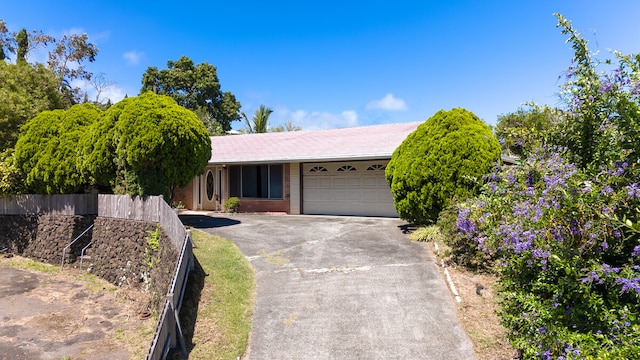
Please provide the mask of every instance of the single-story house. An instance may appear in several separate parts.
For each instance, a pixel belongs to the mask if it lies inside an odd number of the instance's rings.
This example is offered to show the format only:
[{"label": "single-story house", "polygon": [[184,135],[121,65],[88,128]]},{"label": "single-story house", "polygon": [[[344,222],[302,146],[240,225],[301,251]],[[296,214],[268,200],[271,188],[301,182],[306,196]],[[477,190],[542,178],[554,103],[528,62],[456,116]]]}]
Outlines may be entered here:
[{"label": "single-story house", "polygon": [[181,201],[186,208],[196,210],[221,210],[225,201],[231,197],[239,197],[241,212],[282,212],[290,214],[322,214],[397,217],[390,189],[385,179],[385,169],[394,151],[422,122],[412,122],[325,130],[282,132],[211,137],[212,156],[202,175],[197,176],[189,185],[176,193],[176,201]]}]

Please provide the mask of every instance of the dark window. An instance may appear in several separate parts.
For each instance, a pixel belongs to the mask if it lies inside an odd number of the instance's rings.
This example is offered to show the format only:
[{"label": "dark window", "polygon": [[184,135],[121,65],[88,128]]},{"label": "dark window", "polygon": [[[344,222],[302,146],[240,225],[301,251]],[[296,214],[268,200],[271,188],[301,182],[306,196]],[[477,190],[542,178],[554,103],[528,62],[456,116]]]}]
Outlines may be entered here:
[{"label": "dark window", "polygon": [[279,164],[275,165],[254,165],[232,166],[229,169],[229,182],[230,196],[250,198],[266,198],[283,199],[283,193],[284,181],[283,165]]},{"label": "dark window", "polygon": [[354,166],[348,165],[344,165],[337,169],[338,172],[346,172],[357,171],[357,170]]},{"label": "dark window", "polygon": [[369,166],[367,169],[367,171],[384,170],[386,169],[386,165],[380,164],[376,164]]},{"label": "dark window", "polygon": [[269,193],[269,198],[283,198],[283,185],[284,181],[283,180],[284,174],[282,165],[271,165],[270,168]]},{"label": "dark window", "polygon": [[326,172],[328,171],[327,168],[326,168],[322,166],[313,166],[309,171],[310,173],[321,172]]},{"label": "dark window", "polygon": [[240,189],[241,181],[240,182],[241,176],[241,166],[231,166],[227,169],[229,169],[229,197],[240,197],[241,195]]},{"label": "dark window", "polygon": [[214,193],[214,177],[212,172],[208,170],[206,178],[206,193],[208,201],[212,201]]}]

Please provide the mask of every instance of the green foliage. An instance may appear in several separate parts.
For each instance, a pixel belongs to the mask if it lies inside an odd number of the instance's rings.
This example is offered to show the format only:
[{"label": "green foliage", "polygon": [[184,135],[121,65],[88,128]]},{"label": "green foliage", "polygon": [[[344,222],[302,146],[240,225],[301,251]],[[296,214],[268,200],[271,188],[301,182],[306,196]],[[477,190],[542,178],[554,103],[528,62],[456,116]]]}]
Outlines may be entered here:
[{"label": "green foliage", "polygon": [[226,212],[237,212],[240,206],[240,201],[238,197],[230,197],[223,205],[224,208]]},{"label": "green foliage", "polygon": [[409,235],[409,238],[414,241],[427,242],[442,241],[443,239],[442,233],[440,232],[440,228],[436,225],[430,225],[428,226],[420,227],[414,231]]},{"label": "green foliage", "polygon": [[16,36],[17,46],[18,46],[17,51],[17,56],[16,63],[26,63],[26,56],[29,44],[28,36],[26,31],[23,27]]},{"label": "green foliage", "polygon": [[[573,63],[566,73],[566,82],[561,88],[561,98],[565,105],[563,120],[555,131],[555,142],[570,149],[570,158],[582,168],[590,168],[592,172],[597,172],[601,166],[605,166],[612,161],[626,161],[637,164],[640,160],[640,144],[637,140],[640,136],[640,123],[637,118],[640,111],[640,93],[637,86],[640,74],[640,55],[626,56],[614,51],[615,61],[598,59],[587,48],[588,43],[561,14],[556,14],[562,33],[569,36],[567,42],[571,44],[574,51]],[[615,68],[609,73],[599,73],[597,69],[602,66]]]},{"label": "green foliage", "polygon": [[158,252],[160,248],[160,240],[161,234],[160,227],[156,225],[156,229],[153,231],[147,230],[148,235],[146,238],[147,247],[145,247],[145,260],[149,268],[153,268],[160,260],[160,256]]},{"label": "green foliage", "polygon": [[640,352],[640,345],[635,341],[640,335],[639,307],[640,293],[640,234],[635,230],[638,217],[636,210],[640,205],[640,191],[636,183],[640,169],[624,164],[614,164],[597,176],[590,177],[558,154],[541,154],[527,158],[522,166],[506,167],[492,175],[483,196],[459,205],[457,224],[459,237],[467,239],[468,247],[482,252],[483,256],[499,264],[501,303],[500,315],[513,345],[522,350],[525,358],[551,357],[582,358],[626,358]]},{"label": "green foliage", "polygon": [[[640,129],[640,55],[625,56],[615,52],[617,61],[600,61],[587,49],[587,43],[565,18],[557,14],[558,25],[569,38],[575,53],[574,61],[567,73],[567,83],[562,86],[561,97],[566,105],[562,110],[562,117],[548,138],[550,145],[559,145],[563,151],[545,150],[530,155],[522,164],[503,168],[492,174],[481,196],[458,205],[456,238],[474,251],[482,251],[476,259],[489,258],[488,263],[496,264],[500,274],[501,316],[511,342],[526,359],[618,359],[637,358],[640,351],[640,261],[640,173],[638,136]],[[610,73],[598,73],[597,67],[604,65],[612,69]]]},{"label": "green foliage", "polygon": [[41,65],[31,65],[23,63],[16,65],[0,61],[0,109],[0,151],[12,148],[17,140],[19,129],[26,121],[34,117],[43,111],[62,108],[61,98],[56,88],[56,81],[53,73]]},{"label": "green foliage", "polygon": [[[458,219],[458,207],[467,205],[463,202],[456,204],[452,203],[440,212],[437,223],[443,236],[443,242],[449,247],[451,259],[457,264],[463,266],[468,269],[478,272],[482,272],[495,273],[495,259],[480,249],[476,239],[462,235],[459,230],[457,221]],[[482,199],[482,193],[479,198]]]},{"label": "green foliage", "polygon": [[23,183],[21,174],[15,164],[14,149],[10,149],[0,153],[0,196],[18,194],[23,192]]},{"label": "green foliage", "polygon": [[530,104],[525,107],[519,109],[515,112],[499,116],[497,124],[495,128],[495,134],[501,144],[503,151],[510,155],[515,155],[521,157],[525,157],[534,150],[541,147],[544,143],[553,125],[558,122],[558,117],[557,110],[546,107],[542,107],[532,104]]},{"label": "green foliage", "polygon": [[[113,155],[116,168],[116,188],[131,195],[165,195],[168,202],[172,200],[173,190],[179,186],[185,186],[196,175],[202,172],[211,155],[210,139],[204,126],[192,112],[180,106],[168,96],[157,95],[149,92],[134,98],[125,99],[108,110],[102,120],[108,123],[101,129],[106,129],[109,125],[113,125],[112,142],[111,146],[116,151]],[[109,149],[109,144],[104,145]]]},{"label": "green foliage", "polygon": [[94,62],[99,50],[96,45],[90,42],[87,34],[78,35],[74,34],[69,35],[65,34],[62,38],[55,41],[55,48],[48,55],[48,66],[50,70],[54,72],[58,81],[58,90],[62,95],[67,106],[81,102],[83,97],[86,97],[86,93],[79,88],[72,85],[74,80],[83,80],[90,81],[92,73],[87,70],[85,64],[87,62]]},{"label": "green foliage", "polygon": [[265,133],[269,131],[269,124],[268,120],[270,115],[274,112],[272,109],[267,107],[264,105],[260,105],[253,116],[252,121],[249,120],[246,114],[242,113],[243,118],[244,116],[246,127],[246,133]]},{"label": "green foliage", "polygon": [[[28,191],[38,193],[70,193],[82,191],[92,186],[104,191],[112,191],[134,195],[163,195],[170,203],[174,188],[186,185],[194,176],[200,173],[210,158],[210,140],[205,128],[193,113],[179,106],[169,97],[148,93],[135,98],[127,98],[103,112],[91,104],[76,105],[68,110],[45,111],[26,123],[16,145],[15,158],[7,154],[4,167],[24,177],[24,183]],[[15,176],[1,177],[0,189],[4,189]]]},{"label": "green foliage", "polygon": [[59,110],[45,111],[27,122],[23,127],[21,135],[16,144],[15,159],[15,165],[25,176],[24,180],[26,189],[30,192],[41,194],[72,193],[83,191],[87,184],[83,176],[80,159],[80,153],[78,144],[88,126],[101,117],[101,111],[92,104],[74,105],[67,111]]},{"label": "green foliage", "polygon": [[284,125],[277,125],[270,129],[271,132],[280,132],[299,131],[303,129],[300,126],[294,125],[291,121],[287,121]]},{"label": "green foliage", "polygon": [[170,96],[180,105],[193,111],[198,111],[199,117],[210,131],[211,136],[217,134],[217,125],[221,126],[224,132],[231,130],[231,122],[240,119],[240,104],[231,92],[222,92],[215,67],[205,62],[195,65],[190,58],[184,56],[176,61],[168,60],[167,69],[159,70],[155,67],[149,67],[143,75],[142,82],[141,94],[150,91],[158,94]]},{"label": "green foliage", "polygon": [[439,213],[454,198],[461,199],[473,195],[479,187],[478,180],[495,165],[500,155],[500,145],[493,136],[489,127],[472,113],[464,109],[458,108],[446,112],[442,110],[435,114],[408,136],[394,152],[385,172],[387,181],[390,185],[396,208],[401,218],[416,224],[424,224],[435,221]]}]

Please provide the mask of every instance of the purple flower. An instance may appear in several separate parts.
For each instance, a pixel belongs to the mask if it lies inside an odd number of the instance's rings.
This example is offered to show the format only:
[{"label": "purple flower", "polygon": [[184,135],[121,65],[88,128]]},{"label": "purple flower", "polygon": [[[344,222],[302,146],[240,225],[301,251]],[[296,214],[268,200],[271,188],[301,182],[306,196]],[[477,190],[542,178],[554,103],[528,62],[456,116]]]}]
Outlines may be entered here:
[{"label": "purple flower", "polygon": [[613,193],[613,189],[609,186],[608,185],[604,186],[601,192],[604,195],[609,195]]},{"label": "purple flower", "polygon": [[640,188],[638,188],[638,184],[636,183],[632,183],[631,185],[625,186],[625,188],[628,192],[628,196],[633,197],[640,198]]},{"label": "purple flower", "polygon": [[545,259],[549,257],[550,255],[551,254],[547,251],[546,251],[539,249],[534,249],[532,252],[533,257],[537,259]]},{"label": "purple flower", "polygon": [[635,291],[638,294],[640,294],[640,276],[635,278],[630,279],[624,278],[618,278],[615,280],[616,284],[621,284],[622,286],[622,292],[627,292],[631,290]]},{"label": "purple flower", "polygon": [[476,231],[476,227],[468,217],[471,209],[462,207],[459,210],[457,222],[456,224],[459,230],[466,234],[473,233]]},{"label": "purple flower", "polygon": [[604,275],[608,275],[612,273],[617,273],[621,270],[619,268],[615,267],[611,267],[610,265],[606,264],[602,264],[600,269]]},{"label": "purple flower", "polygon": [[635,246],[633,250],[631,255],[634,257],[636,257],[640,256],[640,245],[636,246]]}]

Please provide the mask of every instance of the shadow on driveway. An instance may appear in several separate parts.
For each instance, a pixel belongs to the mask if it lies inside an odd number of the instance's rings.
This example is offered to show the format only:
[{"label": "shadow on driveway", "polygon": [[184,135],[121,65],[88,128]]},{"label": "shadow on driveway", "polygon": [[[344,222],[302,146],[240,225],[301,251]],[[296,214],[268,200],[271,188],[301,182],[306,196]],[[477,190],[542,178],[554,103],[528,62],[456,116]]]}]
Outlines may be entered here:
[{"label": "shadow on driveway", "polygon": [[213,217],[205,215],[179,215],[180,219],[185,226],[189,226],[198,229],[215,228],[231,226],[240,224],[241,222],[237,220],[227,218],[219,217]]}]

